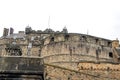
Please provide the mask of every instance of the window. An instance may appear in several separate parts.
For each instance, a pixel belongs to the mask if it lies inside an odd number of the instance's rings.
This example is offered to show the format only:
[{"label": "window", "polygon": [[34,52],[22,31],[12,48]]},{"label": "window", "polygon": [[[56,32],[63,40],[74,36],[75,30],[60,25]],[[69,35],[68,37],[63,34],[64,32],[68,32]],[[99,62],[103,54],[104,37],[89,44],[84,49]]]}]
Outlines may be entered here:
[{"label": "window", "polygon": [[112,58],[113,58],[113,53],[111,52],[109,52],[109,57]]},{"label": "window", "polygon": [[65,39],[68,40],[69,40],[70,35],[69,37],[69,35],[65,35]]},{"label": "window", "polygon": [[52,37],[51,40],[51,42],[54,42],[54,37]]},{"label": "window", "polygon": [[100,39],[96,39],[96,44],[98,44],[99,40]]},{"label": "window", "polygon": [[108,42],[108,46],[112,47],[111,46],[111,42]]}]

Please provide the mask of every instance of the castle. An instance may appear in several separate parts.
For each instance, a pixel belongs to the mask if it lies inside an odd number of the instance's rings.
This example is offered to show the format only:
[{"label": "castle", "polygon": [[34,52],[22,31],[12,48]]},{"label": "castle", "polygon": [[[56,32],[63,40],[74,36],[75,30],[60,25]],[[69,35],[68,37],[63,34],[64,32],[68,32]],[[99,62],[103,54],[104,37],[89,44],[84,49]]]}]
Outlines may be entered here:
[{"label": "castle", "polygon": [[[32,69],[35,71],[39,70],[42,71],[42,78],[41,78],[37,80],[43,80],[102,80],[119,80],[120,76],[120,51],[119,40],[110,40],[93,36],[85,34],[73,33],[68,33],[68,31],[66,27],[64,27],[62,31],[54,31],[51,29],[47,29],[43,31],[39,30],[38,31],[32,30],[31,26],[27,26],[24,31],[19,31],[19,33],[13,33],[14,29],[10,27],[10,32],[8,28],[4,28],[3,35],[0,39],[0,59],[1,59],[0,63],[6,65],[5,71],[8,67],[9,66],[4,64],[9,62],[11,66],[11,63],[15,62],[15,65],[13,66],[13,70],[16,71],[20,69],[24,69],[19,67],[22,65],[23,68],[24,60],[25,60],[25,65],[30,65],[27,67],[31,69],[28,69],[28,71]],[[5,59],[10,59],[10,60],[14,59],[18,59],[21,58],[20,61],[23,57],[23,63],[14,61],[8,61]],[[24,76],[19,76],[23,78],[24,80]],[[1,70],[4,67],[0,67]],[[25,80],[28,78],[26,76]],[[36,80],[38,79],[33,78],[33,80],[35,79]],[[27,58],[28,59],[29,57],[29,60],[25,59]],[[38,77],[38,76],[39,75],[35,76]],[[11,67],[9,70],[10,71]],[[33,69],[36,68],[38,69]]]}]

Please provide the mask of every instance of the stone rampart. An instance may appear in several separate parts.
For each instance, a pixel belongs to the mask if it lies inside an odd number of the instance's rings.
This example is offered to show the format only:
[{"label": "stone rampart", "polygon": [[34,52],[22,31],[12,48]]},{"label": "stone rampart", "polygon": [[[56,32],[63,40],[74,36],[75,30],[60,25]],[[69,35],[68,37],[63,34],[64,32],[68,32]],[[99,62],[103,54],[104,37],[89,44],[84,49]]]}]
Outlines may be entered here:
[{"label": "stone rampart", "polygon": [[[56,65],[57,64],[52,65],[46,64],[45,71],[45,76],[46,80],[119,80],[120,78],[120,65],[118,64],[114,65],[116,64],[102,63],[98,64],[94,63],[88,63],[85,62],[81,63],[77,63],[76,65],[78,66],[72,66],[75,65],[75,63],[71,64],[72,63],[66,64],[66,62],[64,66],[64,63],[61,63],[60,65],[60,63]],[[67,66],[69,67],[66,67]],[[71,68],[72,67],[74,68]]]}]

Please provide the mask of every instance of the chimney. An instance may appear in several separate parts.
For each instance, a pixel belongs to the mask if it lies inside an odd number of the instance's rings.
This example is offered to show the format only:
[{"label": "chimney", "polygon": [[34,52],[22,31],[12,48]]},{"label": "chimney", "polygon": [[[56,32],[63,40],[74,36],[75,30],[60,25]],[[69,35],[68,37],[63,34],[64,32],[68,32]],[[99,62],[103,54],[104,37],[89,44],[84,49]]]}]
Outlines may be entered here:
[{"label": "chimney", "polygon": [[10,28],[10,34],[13,34],[14,30],[13,28]]},{"label": "chimney", "polygon": [[4,28],[3,35],[3,36],[7,36],[9,31],[9,29],[8,28]]}]

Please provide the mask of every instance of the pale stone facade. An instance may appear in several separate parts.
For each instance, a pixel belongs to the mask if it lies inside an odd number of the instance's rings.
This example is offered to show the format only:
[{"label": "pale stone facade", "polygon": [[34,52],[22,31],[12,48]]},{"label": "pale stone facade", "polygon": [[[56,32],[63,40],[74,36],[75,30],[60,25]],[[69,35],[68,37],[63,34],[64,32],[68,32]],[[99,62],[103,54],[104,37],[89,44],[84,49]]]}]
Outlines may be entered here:
[{"label": "pale stone facade", "polygon": [[[102,80],[100,79],[107,80],[119,80],[120,76],[120,72],[119,74],[120,68],[120,54],[119,41],[117,40],[110,40],[92,36],[91,35],[81,34],[71,33],[67,33],[67,32],[66,28],[62,29],[64,30],[60,32],[56,32],[50,29],[46,29],[45,31],[35,31],[30,28],[31,27],[27,27],[25,31],[25,34],[24,32],[16,34],[13,34],[15,33],[6,36],[2,36],[0,40],[0,56],[22,56],[34,57],[38,57],[42,58],[45,66],[45,76],[44,74],[45,80]],[[20,53],[18,54],[16,55],[16,53]]]}]

